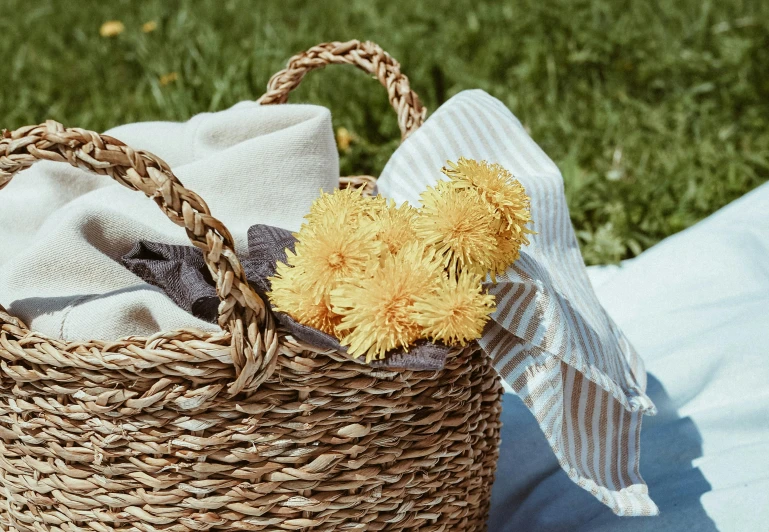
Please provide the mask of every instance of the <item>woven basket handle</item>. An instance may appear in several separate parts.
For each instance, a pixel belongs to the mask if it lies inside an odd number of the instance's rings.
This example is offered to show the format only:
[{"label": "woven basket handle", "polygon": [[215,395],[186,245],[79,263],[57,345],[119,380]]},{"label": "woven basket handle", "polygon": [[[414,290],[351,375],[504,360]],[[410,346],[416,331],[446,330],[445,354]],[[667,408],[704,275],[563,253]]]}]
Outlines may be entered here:
[{"label": "woven basket handle", "polygon": [[406,138],[423,124],[426,116],[426,111],[415,92],[410,89],[408,78],[400,72],[400,65],[379,46],[371,42],[363,42],[353,40],[346,42],[331,42],[318,45],[294,56],[289,61],[287,67],[274,75],[268,82],[268,90],[257,102],[263,104],[277,104],[286,102],[290,92],[298,86],[309,71],[322,68],[330,64],[351,64],[376,77],[387,90],[390,103],[397,113],[402,140]]},{"label": "woven basket handle", "polygon": [[66,128],[54,121],[48,121],[44,124],[24,127],[12,132],[4,131],[0,143],[0,189],[4,188],[16,174],[40,160],[67,162],[73,166],[99,174],[107,175],[119,183],[133,190],[140,191],[155,201],[170,220],[185,229],[192,244],[203,251],[204,259],[216,284],[217,293],[220,300],[218,324],[231,335],[231,352],[238,379],[230,384],[229,392],[234,394],[247,389],[254,389],[270,375],[275,368],[278,343],[274,320],[263,301],[251,288],[234,250],[233,238],[225,226],[210,214],[208,206],[198,195],[184,187],[165,162],[151,153],[133,149],[114,138],[78,128]]}]

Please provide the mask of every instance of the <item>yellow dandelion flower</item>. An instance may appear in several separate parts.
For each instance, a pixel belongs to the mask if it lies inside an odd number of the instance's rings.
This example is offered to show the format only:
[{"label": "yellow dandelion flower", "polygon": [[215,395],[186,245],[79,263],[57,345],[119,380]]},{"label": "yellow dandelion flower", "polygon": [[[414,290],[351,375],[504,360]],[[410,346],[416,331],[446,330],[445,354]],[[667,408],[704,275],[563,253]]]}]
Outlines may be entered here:
[{"label": "yellow dandelion flower", "polygon": [[442,276],[438,288],[417,298],[414,307],[413,320],[422,327],[424,336],[434,341],[440,341],[447,345],[464,345],[480,337],[490,314],[495,311],[494,296],[485,292],[482,287],[482,275],[475,273],[464,271],[456,275]]},{"label": "yellow dandelion flower", "polygon": [[336,139],[338,147],[341,151],[345,152],[349,151],[351,145],[353,141],[353,136],[350,131],[343,127],[339,127],[336,132]]},{"label": "yellow dandelion flower", "polygon": [[496,275],[501,274],[520,257],[520,250],[522,246],[530,243],[526,235],[533,233],[529,231],[515,233],[513,230],[500,231],[496,236],[497,244],[489,269],[492,280],[496,283]]},{"label": "yellow dandelion flower", "polygon": [[165,86],[169,84],[178,80],[178,73],[176,72],[171,72],[161,76],[159,79],[159,82],[161,86]]},{"label": "yellow dandelion flower", "polygon": [[370,198],[363,196],[362,190],[354,188],[336,189],[332,194],[321,192],[321,195],[315,200],[310,208],[310,212],[305,217],[310,225],[323,220],[335,219],[339,225],[338,230],[344,229],[340,224],[354,224],[368,211]]},{"label": "yellow dandelion flower", "polygon": [[376,237],[390,253],[395,254],[407,244],[417,240],[415,224],[418,214],[417,210],[407,203],[403,203],[400,207],[396,207],[394,200],[389,201],[384,200],[375,211],[373,217],[376,228]]},{"label": "yellow dandelion flower", "polygon": [[141,28],[143,33],[149,33],[155,31],[157,28],[157,22],[153,20],[151,20],[144,23]]},{"label": "yellow dandelion flower", "polygon": [[485,275],[494,261],[494,255],[497,242],[495,236],[499,230],[499,220],[490,207],[475,190],[454,188],[449,183],[444,181],[422,193],[420,214],[415,223],[416,233],[421,240],[435,249],[451,274],[463,268]]},{"label": "yellow dandelion flower", "polygon": [[355,358],[365,355],[367,362],[384,356],[387,351],[397,348],[408,349],[409,345],[419,338],[421,333],[420,327],[413,320],[413,305],[419,295],[434,290],[434,285],[442,274],[442,266],[433,253],[417,242],[412,242],[403,247],[396,255],[388,255],[378,264],[371,264],[368,277],[353,282],[345,283],[331,293],[332,310],[343,317],[336,330],[341,334],[347,333],[340,339],[343,345],[349,346],[349,354]]},{"label": "yellow dandelion flower", "polygon": [[101,37],[109,38],[110,37],[114,37],[122,33],[125,29],[124,24],[120,21],[114,20],[110,20],[112,21],[107,21],[102,24],[99,31]]},{"label": "yellow dandelion flower", "polygon": [[301,268],[294,267],[278,262],[275,276],[270,278],[272,289],[268,294],[274,310],[288,314],[297,321],[304,324],[333,335],[342,317],[332,311],[328,294],[319,299],[314,298],[309,291],[303,289],[303,273]]},{"label": "yellow dandelion flower", "polygon": [[510,172],[499,164],[461,158],[455,163],[448,161],[442,172],[450,178],[453,186],[460,188],[474,188],[490,204],[503,220],[503,229],[525,230],[526,225],[531,223],[530,206],[530,199],[527,195],[523,186]]},{"label": "yellow dandelion flower", "polygon": [[295,249],[295,255],[291,264],[301,268],[303,273],[302,284],[304,289],[309,291],[316,301],[324,297],[344,279],[362,275],[370,262],[378,260],[383,245],[375,239],[376,227],[372,221],[361,218],[356,225],[340,226],[336,217],[328,216],[313,223],[304,224],[296,236],[298,240]]}]

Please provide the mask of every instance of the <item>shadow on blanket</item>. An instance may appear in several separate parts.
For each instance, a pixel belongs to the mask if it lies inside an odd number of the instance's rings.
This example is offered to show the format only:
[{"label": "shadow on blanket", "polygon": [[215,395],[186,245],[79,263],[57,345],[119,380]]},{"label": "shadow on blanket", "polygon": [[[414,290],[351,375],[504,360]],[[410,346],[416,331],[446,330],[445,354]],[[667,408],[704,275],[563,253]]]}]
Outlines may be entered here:
[{"label": "shadow on blanket", "polygon": [[[103,294],[85,294],[55,297],[33,297],[21,299],[12,302],[8,308],[8,312],[12,315],[21,318],[29,327],[30,321],[44,315],[59,314],[58,318],[61,333],[58,338],[62,338],[69,311],[77,306],[103,298],[135,292],[150,291],[163,295],[162,289],[142,283],[134,286],[119,289]],[[140,322],[152,330],[160,329],[150,312],[141,305],[126,308],[133,313],[132,318],[141,318]],[[140,331],[136,334],[141,335],[145,331]],[[34,325],[30,329],[34,331]]]},{"label": "shadow on blanket", "polygon": [[661,383],[649,373],[647,392],[658,408],[658,415],[645,418],[641,436],[641,473],[649,488],[651,497],[660,507],[660,516],[648,518],[624,518],[616,516],[589,493],[573,484],[558,464],[534,418],[517,396],[505,395],[503,406],[502,452],[497,474],[492,496],[492,507],[489,523],[489,532],[554,531],[618,531],[623,532],[695,530],[699,532],[718,532],[716,526],[706,513],[700,501],[701,496],[710,490],[711,486],[700,471],[691,462],[702,455],[702,440],[697,428],[690,418],[680,418]]},{"label": "shadow on blanket", "polygon": [[106,298],[117,295],[135,292],[139,292],[147,290],[163,294],[162,290],[151,285],[143,283],[119,289],[103,294],[82,294],[66,296],[52,297],[32,297],[15,300],[9,305],[8,310],[12,315],[24,315],[29,321],[43,315],[61,311],[70,307],[74,307],[90,301],[102,298]]}]

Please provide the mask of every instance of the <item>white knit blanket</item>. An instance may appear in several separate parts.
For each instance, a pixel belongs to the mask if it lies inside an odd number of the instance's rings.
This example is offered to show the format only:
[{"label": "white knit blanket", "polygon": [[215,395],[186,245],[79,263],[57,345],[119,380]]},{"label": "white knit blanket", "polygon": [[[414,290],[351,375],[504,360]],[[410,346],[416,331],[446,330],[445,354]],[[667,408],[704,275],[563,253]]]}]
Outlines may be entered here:
[{"label": "white knit blanket", "polygon": [[[54,338],[69,340],[96,339],[111,340],[130,335],[148,336],[161,330],[194,327],[204,331],[217,330],[217,326],[197,319],[175,305],[162,291],[141,281],[117,261],[140,240],[190,245],[184,230],[171,223],[152,201],[104,176],[94,175],[62,163],[40,162],[18,175],[0,194],[0,303],[34,330]],[[166,160],[184,185],[199,194],[234,236],[239,253],[246,251],[247,228],[259,222],[296,231],[320,189],[330,191],[338,185],[338,158],[329,111],[324,107],[305,105],[260,106],[252,102],[244,102],[222,112],[198,114],[186,123],[150,122],[125,125],[107,132],[134,148],[147,150]]]}]

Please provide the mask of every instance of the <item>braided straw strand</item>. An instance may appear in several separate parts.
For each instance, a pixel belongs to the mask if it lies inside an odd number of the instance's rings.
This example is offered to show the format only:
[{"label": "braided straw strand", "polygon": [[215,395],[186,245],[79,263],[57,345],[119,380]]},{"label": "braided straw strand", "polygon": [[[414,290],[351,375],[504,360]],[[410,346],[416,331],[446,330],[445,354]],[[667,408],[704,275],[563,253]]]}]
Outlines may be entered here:
[{"label": "braided straw strand", "polygon": [[262,104],[277,104],[286,102],[291,91],[298,87],[305,75],[310,71],[322,68],[330,64],[350,64],[376,77],[387,90],[390,103],[397,113],[398,123],[404,140],[425,121],[426,111],[415,92],[411,90],[408,77],[401,73],[399,63],[377,45],[371,42],[363,42],[352,40],[347,42],[333,42],[321,44],[294,56],[289,61],[287,67],[274,75],[268,82],[268,91],[257,101]]},{"label": "braided straw strand", "polygon": [[208,206],[198,195],[184,187],[163,160],[148,152],[133,149],[117,139],[79,128],[66,128],[53,120],[44,124],[24,127],[12,132],[4,131],[0,143],[0,189],[4,188],[16,174],[40,160],[64,162],[91,172],[108,176],[130,189],[140,191],[155,201],[167,217],[177,225],[184,227],[192,244],[201,249],[216,286],[220,301],[218,324],[231,334],[231,357],[238,371],[238,379],[231,384],[229,391],[233,394],[258,386],[274,367],[278,343],[274,321],[264,303],[249,285],[242,267],[235,254],[232,236],[225,226],[210,214]]}]

